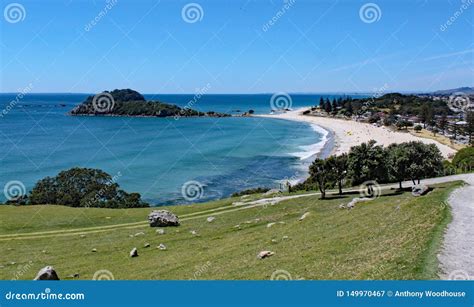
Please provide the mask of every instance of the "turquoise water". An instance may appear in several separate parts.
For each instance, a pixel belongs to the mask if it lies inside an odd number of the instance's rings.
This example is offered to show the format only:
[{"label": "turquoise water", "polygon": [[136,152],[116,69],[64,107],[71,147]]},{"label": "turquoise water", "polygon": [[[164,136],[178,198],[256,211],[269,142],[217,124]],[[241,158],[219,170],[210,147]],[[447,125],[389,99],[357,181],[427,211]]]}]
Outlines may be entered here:
[{"label": "turquoise water", "polygon": [[[171,118],[78,117],[66,116],[67,111],[85,98],[87,94],[28,94],[10,108],[16,94],[0,94],[0,110],[5,110],[0,119],[0,179],[1,189],[7,182],[15,180],[23,183],[27,191],[31,189],[36,181],[47,176],[54,176],[60,171],[74,166],[100,168],[117,178],[117,182],[127,191],[141,193],[143,198],[153,204],[169,204],[186,202],[182,194],[182,187],[187,181],[198,181],[203,187],[201,197],[195,201],[204,201],[227,196],[233,192],[252,187],[276,187],[280,179],[304,177],[310,159],[302,160],[324,136],[306,124],[272,119],[250,118],[182,118],[178,120]],[[231,112],[237,110],[245,111],[251,108],[258,113],[269,113],[269,95],[205,95],[192,108],[208,111]],[[147,99],[159,99],[184,106],[192,99],[192,95],[146,95]],[[313,105],[318,101],[319,95],[294,95],[292,99],[294,107]],[[0,197],[5,200],[3,192]]]}]

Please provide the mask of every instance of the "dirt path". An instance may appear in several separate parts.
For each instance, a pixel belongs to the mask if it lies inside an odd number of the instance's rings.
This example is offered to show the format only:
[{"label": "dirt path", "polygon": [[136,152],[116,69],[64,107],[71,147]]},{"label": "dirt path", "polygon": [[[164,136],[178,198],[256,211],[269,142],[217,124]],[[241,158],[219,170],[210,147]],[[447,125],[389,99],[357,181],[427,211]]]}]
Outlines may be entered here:
[{"label": "dirt path", "polygon": [[441,252],[438,256],[441,271],[440,278],[451,280],[474,280],[474,187],[474,174],[466,176],[465,181],[468,183],[463,187],[458,189],[452,193],[448,201],[452,209],[452,221],[448,226],[444,239],[443,248]]}]

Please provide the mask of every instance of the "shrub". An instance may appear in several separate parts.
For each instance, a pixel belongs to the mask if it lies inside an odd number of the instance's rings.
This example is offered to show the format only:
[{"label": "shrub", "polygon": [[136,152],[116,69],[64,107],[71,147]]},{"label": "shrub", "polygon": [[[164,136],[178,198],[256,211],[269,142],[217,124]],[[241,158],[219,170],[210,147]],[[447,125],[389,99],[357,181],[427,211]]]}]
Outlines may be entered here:
[{"label": "shrub", "polygon": [[102,170],[86,168],[74,168],[61,172],[56,177],[47,177],[37,182],[29,196],[29,204],[54,204],[75,207],[92,207],[115,208],[125,208],[148,207],[149,205],[141,200],[140,194],[136,193],[128,193],[120,189],[118,185],[111,176]]}]

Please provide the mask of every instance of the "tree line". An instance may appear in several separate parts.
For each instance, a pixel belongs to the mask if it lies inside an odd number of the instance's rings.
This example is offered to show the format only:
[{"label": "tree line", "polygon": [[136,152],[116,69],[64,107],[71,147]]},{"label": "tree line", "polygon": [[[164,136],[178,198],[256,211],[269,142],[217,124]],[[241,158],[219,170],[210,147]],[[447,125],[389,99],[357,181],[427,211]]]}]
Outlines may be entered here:
[{"label": "tree line", "polygon": [[439,176],[444,173],[443,158],[438,148],[433,144],[426,144],[416,141],[398,144],[392,144],[384,148],[372,140],[360,145],[352,147],[348,154],[344,154],[337,156],[331,156],[325,159],[316,159],[309,168],[309,178],[303,182],[294,186],[291,190],[310,190],[319,189],[322,199],[326,198],[326,190],[337,187],[339,194],[343,194],[343,187],[359,185],[365,182],[372,181],[379,183],[398,182],[401,190],[403,181],[410,180],[415,184],[420,183],[420,179]]}]

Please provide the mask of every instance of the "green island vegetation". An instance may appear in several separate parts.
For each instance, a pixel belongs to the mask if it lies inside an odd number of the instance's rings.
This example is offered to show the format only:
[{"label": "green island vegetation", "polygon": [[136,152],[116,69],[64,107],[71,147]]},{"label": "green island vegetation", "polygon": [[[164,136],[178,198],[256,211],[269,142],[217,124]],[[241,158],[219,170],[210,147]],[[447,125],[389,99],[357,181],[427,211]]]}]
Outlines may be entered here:
[{"label": "green island vegetation", "polygon": [[90,96],[83,102],[70,111],[69,115],[120,116],[131,116],[154,117],[229,117],[230,115],[211,111],[207,112],[202,112],[194,110],[187,106],[183,108],[178,106],[157,101],[149,101],[145,100],[144,96],[134,90],[128,89],[117,89],[110,92],[104,92],[94,96]]},{"label": "green island vegetation", "polygon": [[[459,144],[464,146],[473,144],[474,125],[474,113],[472,109],[468,107],[454,111],[449,106],[450,97],[435,95],[406,95],[398,93],[391,93],[383,95],[377,95],[368,98],[354,99],[350,97],[343,97],[330,99],[321,97],[318,105],[305,112],[305,115],[331,116],[337,118],[350,119],[365,122],[379,126],[393,127],[399,130],[408,130],[410,126],[417,133],[424,129],[428,131],[435,137],[439,134],[450,139],[452,143]],[[471,94],[470,99],[474,99]],[[470,103],[468,99],[466,103]]]}]

